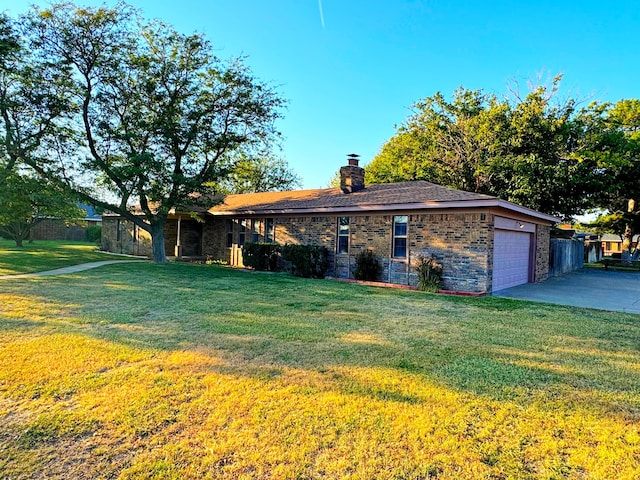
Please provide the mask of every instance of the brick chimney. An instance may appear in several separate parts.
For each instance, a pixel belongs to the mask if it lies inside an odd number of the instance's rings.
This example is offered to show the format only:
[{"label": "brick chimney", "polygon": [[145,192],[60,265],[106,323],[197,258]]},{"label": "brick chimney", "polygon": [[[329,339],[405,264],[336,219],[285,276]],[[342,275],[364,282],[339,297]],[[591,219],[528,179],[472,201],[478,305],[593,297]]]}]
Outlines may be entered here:
[{"label": "brick chimney", "polygon": [[340,168],[340,189],[346,194],[355,192],[365,188],[364,178],[365,170],[358,166],[359,160],[357,154],[348,154],[348,165],[344,166]]}]

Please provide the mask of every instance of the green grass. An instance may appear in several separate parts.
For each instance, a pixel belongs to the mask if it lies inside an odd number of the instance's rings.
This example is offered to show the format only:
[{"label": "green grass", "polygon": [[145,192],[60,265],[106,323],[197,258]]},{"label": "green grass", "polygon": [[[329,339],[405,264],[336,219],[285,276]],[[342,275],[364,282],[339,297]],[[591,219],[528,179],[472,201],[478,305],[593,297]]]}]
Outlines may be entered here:
[{"label": "green grass", "polygon": [[636,272],[640,272],[640,261],[632,261],[630,266],[626,266],[621,264],[622,261],[619,259],[615,259],[607,257],[599,262],[595,263],[584,263],[584,268],[600,269],[617,271]]},{"label": "green grass", "polygon": [[492,298],[462,298],[295,278],[283,274],[249,273],[216,266],[177,264],[122,264],[60,277],[0,281],[0,477],[14,478],[309,479],[313,478],[390,479],[634,479],[640,462],[640,316]]},{"label": "green grass", "polygon": [[0,275],[7,275],[45,271],[83,263],[116,259],[120,260],[130,257],[111,256],[97,250],[95,243],[85,242],[59,241],[36,241],[30,244],[26,242],[22,248],[16,247],[13,241],[0,239]]}]

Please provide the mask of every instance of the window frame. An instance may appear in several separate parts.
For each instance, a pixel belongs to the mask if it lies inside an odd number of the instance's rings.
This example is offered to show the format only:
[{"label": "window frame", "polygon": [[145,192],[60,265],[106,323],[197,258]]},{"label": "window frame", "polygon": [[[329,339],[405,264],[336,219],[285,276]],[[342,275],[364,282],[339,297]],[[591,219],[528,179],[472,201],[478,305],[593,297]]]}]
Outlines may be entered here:
[{"label": "window frame", "polygon": [[[392,258],[405,259],[408,257],[408,233],[409,215],[393,215],[392,230],[392,242],[391,249],[392,247],[391,255],[392,253]],[[398,243],[402,244],[404,242],[404,254],[401,255],[397,254],[397,249],[399,248]],[[396,225],[404,225],[404,234],[398,234],[397,232]],[[404,219],[404,221],[397,221],[400,219]],[[402,242],[398,242],[398,240],[404,241]]]},{"label": "window frame", "polygon": [[[336,254],[348,254],[349,250],[350,226],[350,216],[343,216],[337,217],[336,232]],[[341,245],[341,239],[345,244],[346,245]],[[346,224],[341,222],[346,221]]]},{"label": "window frame", "polygon": [[265,226],[264,239],[265,243],[275,243],[275,219],[271,217],[269,218],[265,218]]},{"label": "window frame", "polygon": [[226,219],[225,223],[226,241],[226,248],[232,248],[233,246],[233,223],[234,225],[233,219]]},{"label": "window frame", "polygon": [[260,241],[260,231],[261,223],[260,225],[261,220],[259,219],[254,219],[256,218],[250,220],[251,242],[254,243],[259,243]]},{"label": "window frame", "polygon": [[245,243],[246,239],[247,225],[247,219],[240,219],[238,222],[238,245],[242,247]]}]

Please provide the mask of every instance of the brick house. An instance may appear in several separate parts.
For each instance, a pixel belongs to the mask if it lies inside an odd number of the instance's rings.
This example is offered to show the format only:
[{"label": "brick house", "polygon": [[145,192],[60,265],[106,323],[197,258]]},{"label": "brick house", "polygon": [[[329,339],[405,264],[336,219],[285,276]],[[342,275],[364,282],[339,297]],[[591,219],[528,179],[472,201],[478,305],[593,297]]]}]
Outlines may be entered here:
[{"label": "brick house", "polygon": [[85,217],[77,221],[70,223],[62,219],[46,218],[35,225],[30,232],[30,240],[46,240],[85,241],[87,236],[87,227],[94,226],[100,226],[102,222],[102,216],[96,213],[95,208],[82,204],[77,205],[82,208],[86,213]]},{"label": "brick house", "polygon": [[[364,249],[372,249],[378,256],[383,267],[382,282],[416,285],[418,280],[412,264],[418,255],[433,255],[443,266],[443,289],[460,292],[487,293],[523,283],[544,281],[548,276],[550,227],[560,219],[491,196],[455,190],[424,181],[364,185],[364,171],[355,159],[350,159],[348,165],[341,168],[341,188],[231,195],[225,197],[222,202],[198,214],[201,221],[194,221],[191,215],[177,213],[169,217],[165,233],[166,252],[176,251],[186,256],[205,256],[227,262],[233,266],[242,266],[242,246],[247,242],[268,242],[325,245],[331,253],[328,276],[352,278],[356,255]],[[118,216],[103,216],[103,248],[118,252],[149,255],[151,246],[148,234]]]},{"label": "brick house", "polygon": [[[601,236],[602,248],[602,252],[604,256],[620,256],[622,252],[622,247],[623,239],[619,235],[611,234],[604,234]],[[632,240],[631,246],[632,250],[638,247],[638,243],[640,242],[640,235],[635,235]]]}]

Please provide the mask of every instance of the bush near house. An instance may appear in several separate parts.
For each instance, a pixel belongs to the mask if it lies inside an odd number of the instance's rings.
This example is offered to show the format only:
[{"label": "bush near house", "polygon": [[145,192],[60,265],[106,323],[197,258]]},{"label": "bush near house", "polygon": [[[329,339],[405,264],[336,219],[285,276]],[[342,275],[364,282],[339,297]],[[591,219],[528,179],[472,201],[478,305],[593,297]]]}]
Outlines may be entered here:
[{"label": "bush near house", "polygon": [[102,231],[102,227],[99,225],[91,225],[93,226],[88,226],[86,232],[86,240],[89,242],[98,243],[101,241]]},{"label": "bush near house", "polygon": [[355,260],[354,278],[358,280],[371,281],[378,281],[382,272],[382,267],[378,258],[372,250],[367,249],[362,251],[356,255]]},{"label": "bush near house", "polygon": [[287,244],[282,247],[282,258],[288,265],[289,269],[293,275],[308,278],[324,278],[328,268],[329,251],[326,247],[313,245],[301,245]]},{"label": "bush near house", "polygon": [[439,264],[433,256],[420,256],[416,258],[415,267],[416,271],[418,274],[418,289],[424,291],[434,293],[438,291],[440,287],[442,276],[443,268],[441,264]]},{"label": "bush near house", "polygon": [[243,247],[243,264],[248,267],[252,268],[259,271],[277,271],[280,255],[280,245],[275,243],[246,243]]}]

